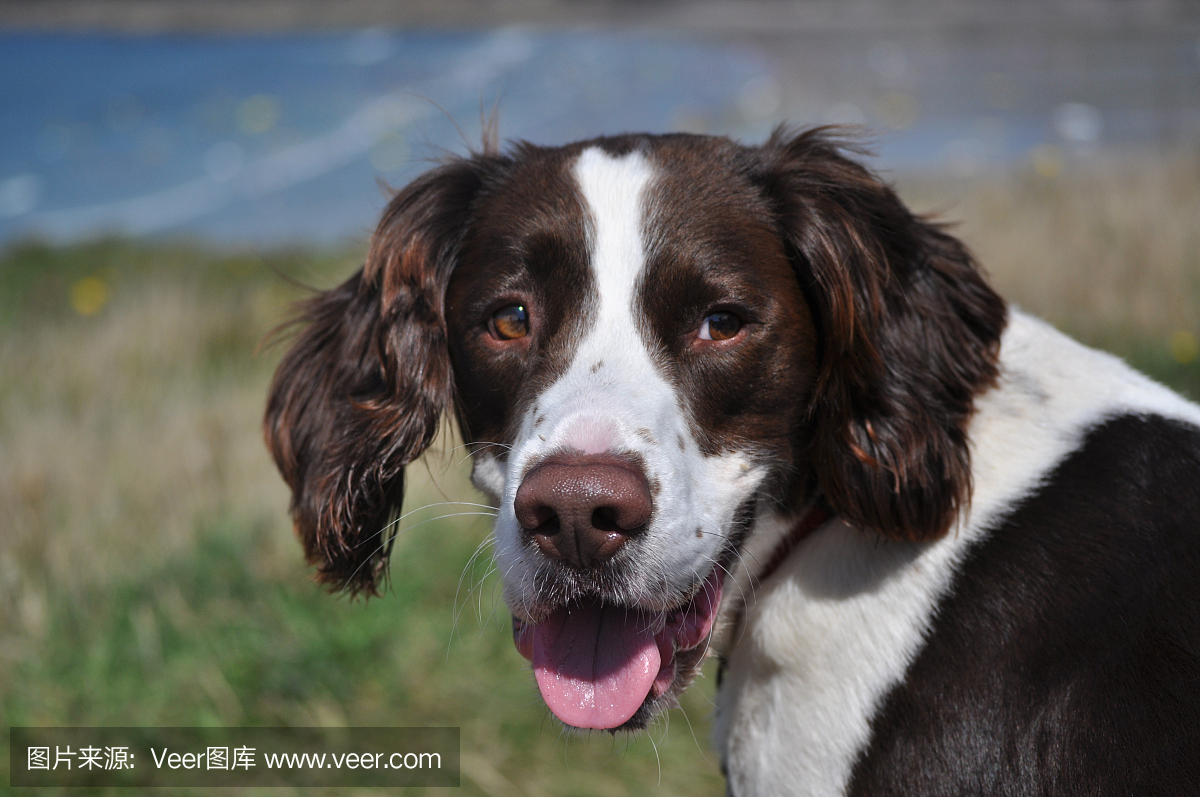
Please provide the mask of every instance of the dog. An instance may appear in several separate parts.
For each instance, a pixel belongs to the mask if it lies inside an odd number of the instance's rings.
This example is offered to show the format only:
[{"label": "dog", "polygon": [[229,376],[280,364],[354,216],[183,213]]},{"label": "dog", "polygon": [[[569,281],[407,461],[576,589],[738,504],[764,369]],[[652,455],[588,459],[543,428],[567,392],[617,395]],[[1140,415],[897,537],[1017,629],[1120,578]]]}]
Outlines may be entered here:
[{"label": "dog", "polygon": [[372,591],[384,573],[405,468],[429,446],[444,416],[452,416],[473,454],[472,483],[498,506],[493,540],[516,641],[551,712],[575,729],[638,730],[678,699],[710,652],[721,656],[714,736],[731,795],[1200,794],[1200,407],[1005,303],[989,286],[965,246],[932,221],[915,215],[860,160],[854,142],[835,129],[778,130],[759,147],[698,135],[620,135],[551,148],[519,143],[450,160],[420,176],[390,200],[361,271],[301,307],[302,327],[274,375],[264,423],[266,441],[291,492],[295,529],[324,583],[354,592]]}]

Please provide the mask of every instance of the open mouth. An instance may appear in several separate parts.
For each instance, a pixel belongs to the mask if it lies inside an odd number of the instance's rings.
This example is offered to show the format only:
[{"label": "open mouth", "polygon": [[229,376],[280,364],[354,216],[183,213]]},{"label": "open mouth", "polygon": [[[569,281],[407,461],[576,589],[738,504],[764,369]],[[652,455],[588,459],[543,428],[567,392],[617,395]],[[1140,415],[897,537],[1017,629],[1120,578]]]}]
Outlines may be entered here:
[{"label": "open mouth", "polygon": [[564,724],[585,729],[616,729],[628,722],[645,703],[665,695],[675,681],[678,654],[699,647],[709,637],[720,603],[722,587],[722,568],[715,568],[688,602],[666,612],[608,604],[597,598],[573,602],[556,608],[541,622],[529,623],[513,618],[514,641],[519,652],[532,663],[541,695],[549,708]]}]

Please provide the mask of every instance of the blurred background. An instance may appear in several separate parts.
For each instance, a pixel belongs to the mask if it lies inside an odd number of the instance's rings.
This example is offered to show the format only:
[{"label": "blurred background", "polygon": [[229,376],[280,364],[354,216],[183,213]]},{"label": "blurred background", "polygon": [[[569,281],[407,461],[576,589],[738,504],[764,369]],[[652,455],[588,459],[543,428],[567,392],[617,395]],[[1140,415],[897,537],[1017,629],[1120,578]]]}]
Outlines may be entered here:
[{"label": "blurred background", "polygon": [[545,710],[525,662],[516,654],[489,560],[487,511],[464,480],[464,452],[449,434],[415,467],[387,594],[365,602],[327,595],[312,583],[286,517],[287,492],[264,451],[258,427],[266,388],[281,349],[259,344],[309,286],[331,288],[355,270],[387,196],[440,157],[478,144],[482,117],[497,108],[501,137],[553,144],[610,132],[687,130],[761,141],[777,122],[863,124],[875,155],[870,162],[916,209],[952,222],[1007,298],[1195,398],[1200,393],[1200,5],[1166,1],[740,0],[633,2],[586,0],[345,1],[9,0],[0,3],[0,716],[10,725],[461,725],[464,794],[723,794],[723,783],[708,741],[713,672],[687,694],[684,706],[637,739],[565,735]]}]

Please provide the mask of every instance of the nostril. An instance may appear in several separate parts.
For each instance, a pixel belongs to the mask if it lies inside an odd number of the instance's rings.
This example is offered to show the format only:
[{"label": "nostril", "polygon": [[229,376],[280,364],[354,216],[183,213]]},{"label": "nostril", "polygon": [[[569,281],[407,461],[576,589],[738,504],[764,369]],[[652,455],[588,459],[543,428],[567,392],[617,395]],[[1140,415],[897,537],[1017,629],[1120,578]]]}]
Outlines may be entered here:
[{"label": "nostril", "polygon": [[618,521],[619,515],[619,511],[615,508],[606,506],[602,506],[593,511],[591,519],[591,524],[593,528],[603,532],[608,532],[627,533],[632,530],[622,528]]},{"label": "nostril", "polygon": [[616,511],[610,507],[599,507],[592,512],[591,523],[592,527],[600,531],[607,532],[616,532],[620,531],[616,517]]},{"label": "nostril", "polygon": [[534,524],[532,527],[524,527],[526,531],[550,535],[556,534],[560,529],[560,521],[557,514],[552,507],[546,506],[541,506],[534,510],[526,518],[532,520]]}]

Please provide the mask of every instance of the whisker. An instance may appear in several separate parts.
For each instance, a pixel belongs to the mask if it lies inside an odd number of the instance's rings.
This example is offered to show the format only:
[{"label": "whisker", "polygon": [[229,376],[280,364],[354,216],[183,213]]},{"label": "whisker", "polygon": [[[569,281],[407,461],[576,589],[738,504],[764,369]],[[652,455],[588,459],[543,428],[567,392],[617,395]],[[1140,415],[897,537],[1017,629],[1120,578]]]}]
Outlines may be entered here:
[{"label": "whisker", "polygon": [[500,508],[489,505],[471,502],[452,501],[425,504],[402,515],[390,520],[376,532],[360,539],[354,546],[356,548],[388,531],[405,519],[416,513],[435,506],[471,506],[486,509],[498,513]]},{"label": "whisker", "polygon": [[495,447],[505,448],[510,450],[514,449],[512,445],[499,442],[489,441],[475,441],[473,442],[460,444],[449,449],[450,453],[459,449],[476,446],[481,449]]},{"label": "whisker", "polygon": [[449,659],[454,637],[458,629],[458,623],[462,612],[470,598],[471,588],[468,588],[467,597],[460,608],[458,599],[463,583],[474,562],[492,540],[492,534],[489,533],[476,547],[460,573],[453,602],[454,610],[449,638],[447,642],[447,661]]},{"label": "whisker", "polygon": [[688,725],[690,733],[697,750],[706,761],[711,761],[706,752],[699,743],[695,730],[686,709],[682,704],[679,708],[683,717]]},{"label": "whisker", "polygon": [[415,508],[391,521],[390,525],[394,525],[415,514],[431,507],[446,506],[468,506],[486,509],[498,512],[500,508],[487,504],[473,502],[459,501],[441,501],[422,505],[422,506]]},{"label": "whisker", "polygon": [[[427,519],[407,527],[404,529],[410,531],[428,523],[455,517],[466,516],[477,516],[496,517],[494,510],[487,512],[470,512],[450,513]],[[394,542],[398,532],[388,536],[384,542],[378,546],[362,560],[352,573],[348,580],[352,580],[359,571],[378,554]],[[378,531],[355,544],[355,549],[365,542],[382,534],[399,521],[393,521],[382,528]],[[429,506],[453,504],[460,504],[478,506],[487,506],[466,502],[443,502]],[[405,517],[413,513],[409,512]]]},{"label": "whisker", "polygon": [[459,466],[474,455],[490,448],[501,448],[510,451],[514,449],[512,445],[496,442],[480,442],[466,443],[452,448],[446,453],[450,454],[462,448],[467,448],[471,449],[465,457],[456,461],[454,466]]},{"label": "whisker", "polygon": [[[496,620],[498,606],[500,602],[497,598],[495,591],[496,585],[494,583],[491,601],[492,608],[485,622],[481,616],[480,621],[480,633],[482,634],[485,627]],[[481,603],[483,594],[482,585],[492,574],[498,572],[498,568],[494,563],[485,574],[480,583],[479,599]]]},{"label": "whisker", "polygon": [[661,787],[662,769],[661,760],[658,749],[657,744],[654,739],[652,734],[648,733],[646,735],[650,741],[656,757],[658,773],[658,786]]},{"label": "whisker", "polygon": [[415,514],[423,511],[432,507],[447,506],[466,506],[479,508],[488,510],[494,513],[499,512],[499,508],[487,504],[483,504],[472,502],[448,501],[425,504],[408,512],[392,521],[387,526],[395,525]]},{"label": "whisker", "polygon": [[494,517],[497,515],[493,512],[458,512],[456,513],[449,513],[426,519],[406,527],[405,530],[408,531],[430,523],[439,521],[455,517],[471,516]]}]

